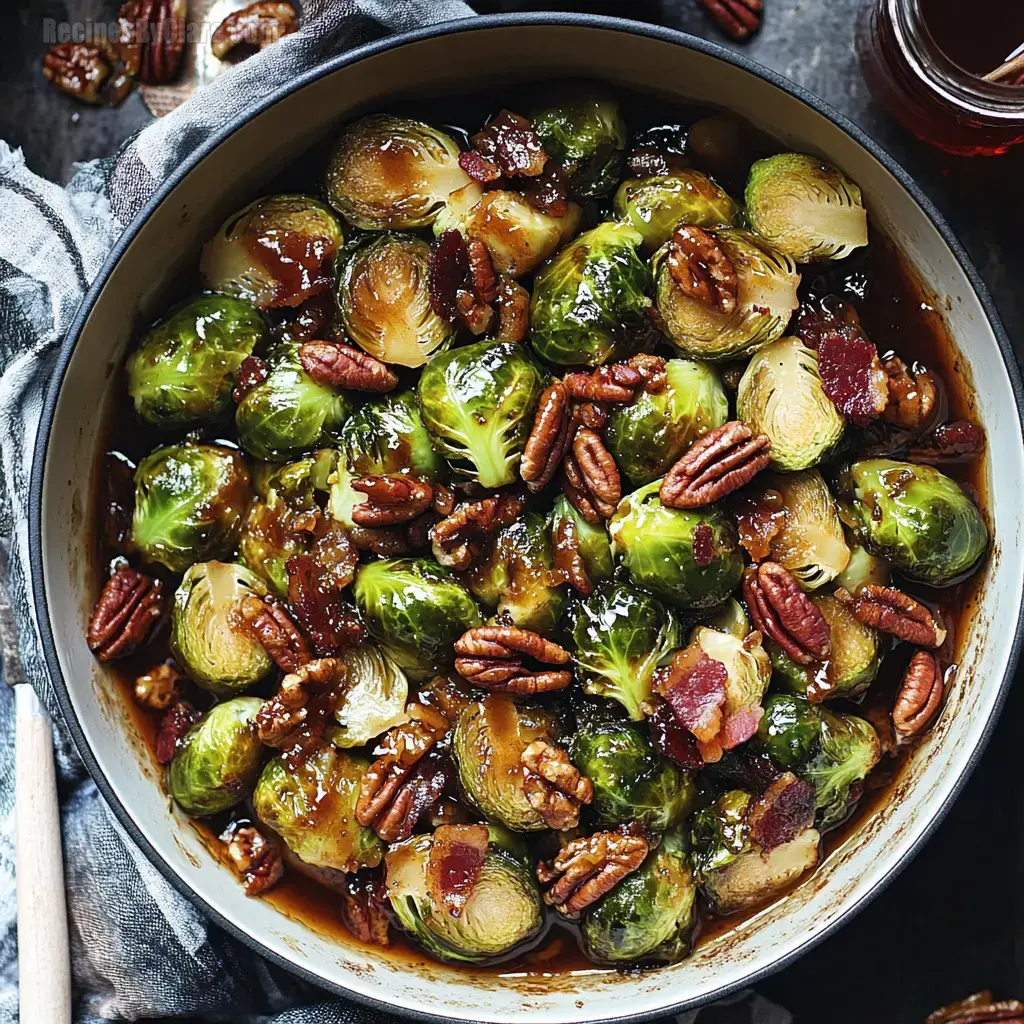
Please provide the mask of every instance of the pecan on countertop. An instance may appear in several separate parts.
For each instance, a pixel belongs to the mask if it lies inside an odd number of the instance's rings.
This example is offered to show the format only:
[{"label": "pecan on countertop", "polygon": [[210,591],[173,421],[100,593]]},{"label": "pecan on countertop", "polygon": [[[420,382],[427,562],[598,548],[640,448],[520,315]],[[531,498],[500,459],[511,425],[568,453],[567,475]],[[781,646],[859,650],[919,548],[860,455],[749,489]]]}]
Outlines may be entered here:
[{"label": "pecan on countertop", "polygon": [[891,634],[901,640],[926,648],[940,648],[946,637],[946,630],[937,623],[931,611],[924,605],[896,588],[868,584],[861,587],[854,597],[841,588],[836,592],[836,596],[850,604],[857,619],[872,628]]},{"label": "pecan on countertop", "polygon": [[828,624],[821,612],[807,596],[786,569],[777,563],[765,561],[756,566],[748,567],[743,576],[743,590],[752,622],[756,629],[772,639],[798,664],[807,665],[827,659],[831,651],[831,638]]},{"label": "pecan on countertop", "polygon": [[515,520],[525,507],[526,497],[513,491],[475,501],[462,503],[455,507],[451,514],[433,526],[430,533],[434,558],[443,566],[461,571],[469,568],[483,552],[489,537]]},{"label": "pecan on countertop", "polygon": [[[455,644],[455,669],[462,677],[474,685],[497,692],[527,695],[565,689],[572,681],[572,671],[545,667],[567,665],[571,656],[560,646],[535,633],[510,626],[491,625],[468,630]],[[526,664],[524,659],[530,659],[544,667],[536,668]]]},{"label": "pecan on countertop", "polygon": [[944,694],[944,680],[940,661],[932,651],[918,650],[913,655],[903,675],[900,689],[892,711],[892,723],[898,743],[903,744],[913,740],[931,725],[942,703]]},{"label": "pecan on countertop", "polygon": [[263,0],[227,15],[211,36],[211,51],[214,57],[222,59],[237,46],[244,42],[261,50],[298,29],[298,19],[294,8],[291,3],[280,0]]},{"label": "pecan on countertop", "polygon": [[739,42],[744,41],[760,29],[763,16],[763,0],[698,0],[698,4],[702,7],[709,19],[724,33],[732,39]]},{"label": "pecan on countertop", "polygon": [[552,883],[543,896],[545,901],[561,913],[567,915],[575,914],[597,900],[628,874],[640,867],[649,849],[645,838],[613,832],[599,832],[590,836],[576,839],[566,845],[550,863],[541,862],[537,867],[537,876],[542,885]]},{"label": "pecan on countertop", "polygon": [[186,676],[171,660],[154,666],[150,670],[136,678],[133,689],[134,699],[142,706],[157,710],[167,710],[180,696],[181,684]]},{"label": "pecan on countertop", "polygon": [[530,804],[549,828],[559,831],[575,828],[579,825],[580,806],[592,802],[593,786],[570,761],[566,752],[560,747],[543,739],[533,741],[524,750],[521,756],[524,772],[523,790]]},{"label": "pecan on countertop", "polygon": [[672,279],[683,293],[698,302],[726,314],[733,312],[737,306],[739,281],[735,266],[726,254],[714,232],[683,224],[673,234],[668,244],[666,263]]},{"label": "pecan on countertop", "polygon": [[260,643],[280,669],[287,673],[294,673],[303,664],[311,660],[311,654],[308,643],[284,606],[275,599],[248,594],[242,601],[239,608],[239,615],[243,628]]},{"label": "pecan on countertop", "polygon": [[283,860],[277,844],[252,825],[235,823],[219,836],[220,840],[226,844],[226,853],[233,866],[241,877],[243,888],[247,896],[256,896],[270,889],[280,881],[284,872]]},{"label": "pecan on countertop", "polygon": [[942,1007],[930,1014],[924,1024],[1024,1024],[1024,1003],[1017,1000],[993,1000],[991,991],[986,990],[974,994],[961,1001]]},{"label": "pecan on countertop", "polygon": [[87,635],[88,646],[100,661],[110,661],[129,655],[145,642],[164,613],[163,585],[160,580],[154,579],[127,566],[121,566],[107,581],[91,614]]},{"label": "pecan on countertop", "polygon": [[570,425],[568,395],[563,383],[556,380],[549,385],[541,395],[530,434],[525,445],[520,464],[520,475],[530,491],[536,493],[543,489],[554,476],[568,447],[570,440]]},{"label": "pecan on countertop", "polygon": [[374,393],[387,393],[398,385],[398,377],[386,364],[360,349],[339,342],[319,340],[311,340],[304,343],[299,350],[300,363],[305,371],[315,382],[330,387]]},{"label": "pecan on countertop", "polygon": [[152,85],[168,84],[176,77],[180,68],[187,35],[187,0],[131,0],[122,7],[121,17],[125,17],[126,12],[134,12],[135,34],[131,45],[138,48],[138,73],[142,82]]},{"label": "pecan on countertop", "polygon": [[97,105],[102,102],[101,90],[111,73],[111,69],[101,50],[95,46],[78,43],[64,43],[51,46],[43,57],[42,70],[44,77],[64,93],[88,104]]}]

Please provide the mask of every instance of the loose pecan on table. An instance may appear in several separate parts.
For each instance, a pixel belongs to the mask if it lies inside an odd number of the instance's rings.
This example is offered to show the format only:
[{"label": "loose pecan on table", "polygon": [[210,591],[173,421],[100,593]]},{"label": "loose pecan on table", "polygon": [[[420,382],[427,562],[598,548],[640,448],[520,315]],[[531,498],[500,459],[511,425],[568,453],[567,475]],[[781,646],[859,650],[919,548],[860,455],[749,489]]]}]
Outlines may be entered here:
[{"label": "loose pecan on table", "polygon": [[521,756],[524,772],[524,792],[530,804],[549,828],[559,831],[578,827],[580,806],[592,802],[594,785],[574,767],[563,749],[544,740],[535,740],[526,747]]},{"label": "loose pecan on table", "polygon": [[662,482],[659,493],[661,501],[667,506],[688,509],[713,503],[745,485],[769,464],[771,441],[766,435],[754,433],[744,422],[730,421],[713,430],[695,442],[671,468]]},{"label": "loose pecan on table", "polygon": [[386,843],[407,839],[421,816],[440,799],[450,773],[447,754],[435,751],[435,746],[448,732],[449,722],[437,709],[414,702],[407,707],[411,720],[389,730],[375,752],[378,756],[361,778],[356,810],[357,821],[365,827],[372,828]]},{"label": "loose pecan on table", "polygon": [[587,597],[593,589],[581,551],[580,541],[576,522],[569,516],[562,516],[558,521],[552,533],[553,561],[554,570],[580,594]]},{"label": "loose pecan on table", "polygon": [[242,601],[239,607],[239,615],[243,628],[260,643],[280,669],[287,673],[294,673],[312,657],[308,644],[285,607],[275,599],[265,599],[249,593]]},{"label": "loose pecan on table", "polygon": [[888,378],[888,401],[883,414],[886,421],[906,430],[919,431],[929,426],[934,414],[938,395],[936,384],[931,374],[915,362],[908,368],[899,357],[889,354],[882,363],[882,367]]},{"label": "loose pecan on table", "polygon": [[763,15],[763,0],[698,0],[698,4],[703,8],[707,16],[715,23],[718,28],[735,41],[745,41],[760,28]]},{"label": "loose pecan on table", "polygon": [[365,877],[357,873],[347,875],[342,895],[342,916],[346,927],[352,935],[361,941],[384,947],[389,946],[389,904],[385,882],[381,879]]},{"label": "loose pecan on table", "polygon": [[239,405],[249,393],[266,380],[269,374],[269,368],[263,359],[252,354],[241,362],[235,376],[235,383],[232,393],[232,400]]},{"label": "loose pecan on table", "polygon": [[322,736],[327,717],[332,714],[346,674],[345,667],[337,658],[326,657],[312,660],[300,665],[295,671],[284,676],[276,694],[263,702],[255,717],[257,734],[262,744],[283,750],[287,761],[298,763],[316,746]]},{"label": "loose pecan on table", "polygon": [[526,504],[525,495],[510,492],[471,502],[464,502],[458,505],[451,514],[433,526],[430,533],[434,557],[441,565],[461,571],[468,568],[482,553],[490,536],[511,523],[519,516]]},{"label": "loose pecan on table", "polygon": [[648,842],[642,837],[625,835],[615,832],[600,832],[574,840],[563,847],[550,864],[542,862],[537,865],[537,877],[543,886],[553,882],[544,894],[545,901],[561,913],[567,915],[575,914],[596,901],[622,879],[640,866],[648,852]]},{"label": "loose pecan on table", "polygon": [[329,387],[375,393],[389,392],[397,386],[398,377],[386,364],[357,348],[338,342],[319,340],[311,340],[303,344],[299,351],[299,358],[304,371],[316,382]]},{"label": "loose pecan on table", "polygon": [[221,59],[242,42],[261,49],[298,30],[298,20],[293,4],[279,0],[265,0],[251,4],[243,9],[231,13],[221,23],[211,36],[211,51],[214,57]]},{"label": "loose pecan on table", "polygon": [[142,706],[158,710],[165,710],[178,700],[184,675],[173,662],[169,661],[155,666],[135,680],[133,691],[135,700]]},{"label": "loose pecan on table", "polygon": [[861,587],[854,597],[840,587],[835,596],[850,603],[853,611],[858,620],[871,627],[921,647],[936,648],[943,644],[947,631],[939,625],[928,608],[910,596],[894,588],[868,584]]},{"label": "loose pecan on table", "polygon": [[944,693],[944,679],[938,657],[930,651],[918,650],[913,655],[904,673],[892,714],[892,723],[899,743],[905,743],[915,738],[931,724],[942,702]]},{"label": "loose pecan on table", "polygon": [[109,661],[124,657],[135,651],[147,638],[164,613],[163,587],[162,582],[123,565],[108,579],[92,612],[88,628],[87,642],[90,649],[100,661]]},{"label": "loose pecan on table", "polygon": [[101,50],[95,46],[79,43],[64,43],[51,46],[43,58],[42,71],[45,78],[63,92],[88,104],[97,105],[103,102],[102,87],[109,78],[111,69]]},{"label": "loose pecan on table", "polygon": [[121,26],[133,26],[128,42],[121,40],[121,55],[130,71],[134,62],[142,82],[152,85],[167,84],[175,78],[179,70],[186,41],[187,0],[131,0],[121,7]]},{"label": "loose pecan on table", "polygon": [[352,483],[353,490],[367,495],[367,500],[353,505],[352,518],[357,525],[372,527],[385,527],[407,523],[421,515],[433,506],[434,491],[430,482],[424,478],[410,475],[395,474],[391,475],[361,477]]},{"label": "loose pecan on table", "polygon": [[970,996],[963,1000],[940,1008],[929,1015],[924,1024],[1024,1024],[1024,1003],[1017,1000],[993,1001],[991,991],[986,990]]},{"label": "loose pecan on table", "polygon": [[227,856],[242,879],[243,888],[247,896],[256,896],[270,889],[280,881],[284,872],[283,860],[277,844],[251,825],[235,823],[220,835],[220,840],[225,843]]},{"label": "loose pecan on table", "polygon": [[581,427],[575,433],[570,452],[563,461],[563,490],[569,500],[581,515],[590,522],[597,523],[612,516],[622,495],[621,478],[613,457],[596,431],[587,427]]},{"label": "loose pecan on table", "polygon": [[523,662],[527,658],[544,666],[565,666],[570,660],[570,654],[558,645],[535,633],[510,626],[493,625],[474,628],[468,631],[455,643],[455,670],[471,684],[494,691],[522,695],[529,695],[563,689],[572,683],[572,673],[568,670],[533,668]]},{"label": "loose pecan on table", "polygon": [[165,712],[160,722],[157,733],[155,745],[155,757],[160,764],[167,764],[172,760],[181,741],[191,728],[202,716],[191,704],[183,700],[179,700]]},{"label": "loose pecan on table", "polygon": [[831,652],[830,629],[823,615],[785,568],[777,563],[766,561],[746,569],[743,579],[743,589],[752,623],[762,633],[776,642],[797,664],[806,665],[827,659]]},{"label": "loose pecan on table", "polygon": [[682,224],[673,234],[668,245],[666,260],[671,278],[685,295],[724,314],[732,313],[737,304],[739,281],[735,266],[726,254],[714,232]]},{"label": "loose pecan on table", "polygon": [[562,382],[555,380],[541,395],[530,434],[525,445],[520,464],[520,475],[530,491],[536,493],[543,489],[554,476],[568,447],[570,436],[570,424],[567,389]]}]

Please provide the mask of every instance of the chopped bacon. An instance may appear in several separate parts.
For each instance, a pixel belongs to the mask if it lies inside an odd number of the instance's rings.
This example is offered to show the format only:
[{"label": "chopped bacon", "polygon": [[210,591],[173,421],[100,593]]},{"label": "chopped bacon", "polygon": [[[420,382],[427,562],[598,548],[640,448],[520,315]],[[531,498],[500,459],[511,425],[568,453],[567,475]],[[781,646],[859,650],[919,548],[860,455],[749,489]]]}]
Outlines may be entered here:
[{"label": "chopped bacon", "polygon": [[564,168],[549,160],[542,174],[535,178],[525,193],[526,201],[537,210],[555,217],[561,217],[565,215],[568,205],[568,186]]},{"label": "chopped bacon", "polygon": [[651,700],[653,707],[647,719],[651,741],[657,750],[665,757],[686,769],[695,770],[702,768],[704,763],[694,737],[678,723],[670,706],[664,699],[656,697]]},{"label": "chopped bacon", "polygon": [[888,400],[888,377],[880,362],[876,348],[859,329],[845,326],[823,334],[818,343],[818,364],[825,393],[845,417],[858,426],[865,427],[885,411]]},{"label": "chopped bacon", "polygon": [[719,740],[724,750],[731,750],[750,739],[757,733],[759,724],[764,712],[762,707],[756,705],[752,707],[745,707],[726,717]]},{"label": "chopped bacon", "polygon": [[475,151],[463,151],[459,155],[458,162],[462,170],[474,180],[483,184],[488,184],[499,180],[502,176],[502,172],[494,160]]},{"label": "chopped bacon", "polygon": [[534,177],[541,174],[548,159],[538,136],[533,130],[528,120],[505,109],[471,139],[474,149],[483,156],[493,160],[507,177],[521,176]]},{"label": "chopped bacon", "polygon": [[428,271],[428,290],[432,312],[449,322],[454,322],[458,316],[457,293],[469,274],[469,259],[465,241],[458,229],[450,229],[442,233],[430,256]]},{"label": "chopped bacon", "polygon": [[702,569],[708,566],[714,561],[714,533],[707,524],[702,522],[695,527],[693,538],[693,552],[696,565]]},{"label": "chopped bacon", "polygon": [[773,781],[762,796],[754,803],[749,816],[751,838],[766,852],[793,840],[801,832],[813,824],[815,813],[815,793],[814,788],[788,771]]},{"label": "chopped bacon", "polygon": [[201,718],[201,714],[187,701],[179,700],[169,708],[162,718],[157,734],[155,748],[155,755],[159,763],[166,764],[173,760],[180,742],[196,722]]},{"label": "chopped bacon", "polygon": [[482,870],[489,842],[489,830],[485,824],[468,825],[441,825],[434,833],[427,866],[427,886],[433,900],[454,917],[458,917],[464,909]]},{"label": "chopped bacon", "polygon": [[723,720],[723,708],[726,698],[727,671],[725,665],[701,652],[697,657],[690,648],[676,655],[662,692],[679,723],[696,737],[698,742],[711,743],[719,734]]}]

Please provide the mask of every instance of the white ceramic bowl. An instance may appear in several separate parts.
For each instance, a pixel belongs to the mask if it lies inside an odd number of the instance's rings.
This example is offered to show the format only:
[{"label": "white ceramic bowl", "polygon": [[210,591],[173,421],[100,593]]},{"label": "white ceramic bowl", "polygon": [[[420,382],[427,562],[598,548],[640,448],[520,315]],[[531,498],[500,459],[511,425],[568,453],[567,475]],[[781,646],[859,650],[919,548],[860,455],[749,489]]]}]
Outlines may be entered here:
[{"label": "white ceramic bowl", "polygon": [[[865,903],[911,857],[939,820],[982,750],[1012,674],[1019,642],[1024,553],[1020,509],[1024,459],[1019,411],[1021,389],[1011,351],[977,275],[940,217],[901,170],[846,120],[780,77],[703,41],[647,26],[581,15],[489,18],[447,25],[364,47],[306,75],[223,130],[174,173],[116,247],[83,306],[68,340],[47,401],[36,459],[32,532],[36,602],[47,655],[66,717],[88,767],[129,834],[175,886],[255,950],[338,992],[410,1015],[506,1022],[580,1022],[644,1017],[705,1002],[792,961]],[[688,961],[644,974],[589,972],[547,980],[455,971],[427,961],[391,963],[386,953],[351,949],[277,913],[267,902],[248,899],[159,789],[156,772],[105,670],[89,655],[84,636],[92,594],[88,555],[94,509],[85,467],[96,463],[102,417],[120,381],[117,371],[135,326],[155,318],[176,275],[195,266],[201,246],[227,214],[255,196],[284,166],[360,110],[386,109],[399,99],[478,90],[484,85],[575,76],[730,109],[797,149],[825,155],[862,186],[874,223],[897,242],[939,298],[961,355],[960,370],[974,380],[978,417],[988,430],[988,479],[995,543],[963,663],[943,716],[889,794],[888,803],[791,895],[698,949]]]}]

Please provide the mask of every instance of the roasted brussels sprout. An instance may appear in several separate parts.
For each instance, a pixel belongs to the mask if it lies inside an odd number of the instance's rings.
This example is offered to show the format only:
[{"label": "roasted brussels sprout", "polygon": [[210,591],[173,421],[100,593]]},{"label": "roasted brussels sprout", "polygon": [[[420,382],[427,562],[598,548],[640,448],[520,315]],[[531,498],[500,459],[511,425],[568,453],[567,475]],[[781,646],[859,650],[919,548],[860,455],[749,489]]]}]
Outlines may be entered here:
[{"label": "roasted brussels sprout", "polygon": [[551,531],[554,538],[558,538],[561,524],[566,521],[571,522],[578,544],[578,550],[586,571],[589,582],[592,586],[611,578],[614,567],[610,543],[607,532],[603,525],[592,524],[577,511],[563,494],[559,494],[555,500],[551,515]]},{"label": "roasted brussels sprout", "polygon": [[339,656],[345,668],[345,689],[334,711],[336,726],[330,730],[330,740],[337,747],[346,748],[362,746],[391,728],[408,720],[405,709],[409,693],[408,683],[404,673],[378,645],[370,641],[364,641],[358,645],[344,649]]},{"label": "roasted brussels sprout", "polygon": [[868,243],[867,215],[859,187],[834,167],[814,157],[788,152],[760,160],[751,167],[745,191],[746,213],[752,228],[770,243],[799,263],[840,259]]},{"label": "roasted brussels sprout", "polygon": [[466,800],[484,816],[517,832],[539,831],[546,828],[545,822],[531,805],[525,793],[521,755],[529,744],[540,739],[551,741],[555,738],[556,722],[551,712],[515,703],[504,695],[491,695],[463,709],[455,725],[451,746],[457,769],[460,788]]},{"label": "roasted brussels sprout", "polygon": [[841,514],[870,553],[885,559],[907,577],[938,588],[958,581],[975,568],[987,548],[988,534],[984,519],[975,504],[959,484],[932,467],[882,459],[868,459],[855,462],[840,469],[837,490]]},{"label": "roasted brussels sprout", "polygon": [[139,462],[135,475],[135,503],[132,526],[132,540],[146,561],[160,563],[173,572],[182,572],[195,562],[230,556],[252,496],[248,470],[240,454],[230,449],[211,445],[183,444],[162,447]]},{"label": "roasted brussels sprout", "polygon": [[296,306],[333,286],[332,260],[344,241],[341,225],[334,213],[324,204],[309,196],[297,194],[281,194],[259,199],[229,217],[203,251],[200,269],[206,289],[247,300],[260,309]]},{"label": "roasted brussels sprout", "polygon": [[344,394],[317,383],[307,375],[299,361],[299,344],[282,342],[268,356],[268,377],[248,393],[237,407],[235,421],[239,439],[243,447],[256,458],[272,461],[287,462],[314,448],[326,446],[335,438],[350,410],[350,401]]},{"label": "roasted brussels sprout", "polygon": [[425,557],[367,562],[359,568],[353,586],[353,595],[367,630],[399,666],[414,680],[425,679],[453,663],[453,644],[466,631],[483,623],[475,601],[451,573]]},{"label": "roasted brussels sprout", "polygon": [[772,694],[764,704],[764,713],[758,727],[758,741],[776,764],[785,769],[795,769],[808,762],[817,749],[821,728],[821,718],[819,706],[811,703],[803,697],[784,694]]},{"label": "roasted brussels sprout", "polygon": [[248,797],[259,775],[263,749],[256,734],[255,717],[263,702],[256,697],[237,697],[216,705],[187,733],[169,766],[167,778],[170,794],[183,811],[192,816],[207,816],[224,811]]},{"label": "roasted brussels sprout", "polygon": [[387,115],[369,115],[347,126],[336,145],[327,170],[326,192],[329,203],[355,226],[365,230],[418,228],[430,225],[443,208],[449,194],[474,183],[458,165],[459,147],[447,134],[420,121]]},{"label": "roasted brussels sprout", "polygon": [[[743,605],[734,598],[729,598],[725,602],[702,615],[700,624],[715,630],[729,634],[739,640],[744,640],[751,631],[749,619]],[[691,643],[695,638],[696,628],[691,636]]]},{"label": "roasted brussels sprout", "polygon": [[624,497],[609,524],[613,552],[627,568],[633,581],[681,608],[699,610],[719,605],[735,590],[741,579],[744,563],[733,522],[714,505],[694,510],[675,509],[662,504],[659,497],[660,481],[654,481]]},{"label": "roasted brussels sprout", "polygon": [[835,579],[835,587],[842,587],[855,596],[864,585],[888,586],[890,581],[889,563],[883,558],[871,554],[861,544],[848,540],[850,557],[846,567]]},{"label": "roasted brussels sprout", "polygon": [[264,596],[267,590],[257,576],[242,566],[216,561],[193,564],[187,571],[175,594],[171,622],[171,649],[178,663],[197,685],[222,698],[246,690],[266,676],[272,669],[273,663],[263,647],[250,633],[240,628],[240,606],[246,596]]},{"label": "roasted brussels sprout", "polygon": [[477,482],[484,488],[498,488],[515,482],[520,458],[532,425],[533,414],[544,385],[544,375],[522,344],[484,341],[454,350],[434,359],[424,370],[419,380],[418,394],[424,422],[437,448],[446,458],[454,471]]},{"label": "roasted brussels sprout", "polygon": [[348,249],[341,258],[337,297],[343,323],[352,340],[368,353],[384,362],[417,368],[447,348],[455,335],[455,328],[432,310],[428,286],[428,271],[431,251],[428,243],[415,235],[387,233],[370,237]]},{"label": "roasted brussels sprout", "polygon": [[599,819],[607,824],[622,824],[637,820],[652,831],[661,832],[685,819],[695,803],[696,788],[690,774],[675,764],[657,755],[646,736],[638,727],[597,709],[588,708],[577,715],[577,728],[568,747],[571,759],[582,775],[591,781],[594,792],[592,806]]},{"label": "roasted brussels sprout", "polygon": [[554,102],[532,112],[530,119],[532,127],[540,139],[548,156],[562,165],[567,175],[570,195],[580,200],[611,194],[622,177],[627,130],[618,102],[610,97],[572,89]]},{"label": "roasted brussels sprout", "polygon": [[624,584],[615,583],[602,586],[585,600],[573,602],[568,612],[566,631],[573,648],[574,661],[585,692],[618,700],[635,722],[643,719],[640,703],[650,698],[653,673],[658,666],[681,642],[681,632],[675,615],[652,596]]},{"label": "roasted brussels sprout", "polygon": [[717,227],[731,225],[737,221],[740,209],[728,194],[705,175],[695,170],[681,169],[670,175],[626,180],[619,186],[614,199],[614,212],[621,219],[627,222],[643,236],[643,249],[651,254],[666,243],[680,223],[702,227]]},{"label": "roasted brussels sprout", "polygon": [[537,513],[529,512],[497,533],[486,556],[471,569],[466,578],[467,586],[484,607],[497,613],[510,615],[516,627],[547,635],[553,634],[565,604],[565,589],[554,576],[552,547],[547,521]]},{"label": "roasted brussels sprout", "polygon": [[725,254],[734,266],[739,280],[736,308],[728,314],[683,293],[673,280],[665,258],[669,249],[665,245],[655,254],[652,265],[656,284],[656,303],[670,340],[682,354],[693,358],[717,361],[733,360],[749,354],[778,339],[785,331],[792,314],[798,307],[797,291],[800,276],[793,261],[747,230],[726,228],[714,232]]},{"label": "roasted brussels sprout", "polygon": [[650,272],[635,250],[642,240],[637,231],[625,224],[606,222],[582,234],[544,266],[536,275],[531,302],[531,344],[538,355],[547,362],[563,366],[585,365],[594,366],[633,354],[639,348],[646,329],[646,313],[652,303],[647,296],[651,283]]},{"label": "roasted brussels sprout", "polygon": [[303,862],[314,867],[349,872],[379,865],[385,849],[373,831],[358,825],[355,812],[360,778],[369,766],[367,761],[345,753],[327,744],[298,764],[289,768],[280,756],[267,764],[259,778],[251,801],[258,819],[277,833],[292,852]]},{"label": "roasted brussels sprout", "polygon": [[671,359],[665,363],[666,383],[662,389],[654,393],[643,390],[631,404],[617,404],[612,407],[605,433],[606,443],[618,466],[634,486],[645,484],[663,475],[693,442],[728,419],[728,401],[718,373],[711,365],[686,359]]},{"label": "roasted brussels sprout", "polygon": [[[490,842],[479,875],[460,914],[454,913],[431,893],[428,864],[434,836],[420,834],[392,847],[386,858],[386,876],[388,896],[400,924],[428,953],[442,960],[472,962],[481,962],[503,955],[540,932],[544,919],[541,895],[528,864],[496,837]],[[491,827],[492,837],[499,831]]]},{"label": "roasted brussels sprout", "polygon": [[750,361],[740,381],[736,399],[737,415],[757,433],[767,434],[771,441],[771,466],[784,471],[795,471],[810,468],[822,462],[835,447],[843,435],[844,420],[836,407],[824,392],[815,352],[795,337],[785,337],[760,350]]},{"label": "roasted brussels sprout", "polygon": [[587,908],[582,914],[581,931],[586,954],[597,962],[614,963],[629,961],[675,963],[688,956],[696,920],[696,886],[689,862],[687,837],[680,829],[673,829],[665,834],[657,848],[650,853],[639,870],[628,875],[595,904]]},{"label": "roasted brussels sprout", "polygon": [[692,832],[692,859],[696,876],[701,888],[712,907],[718,914],[727,914],[761,905],[778,895],[803,874],[818,863],[820,835],[814,828],[805,828],[792,839],[770,850],[763,850],[751,839],[749,817],[755,799],[745,790],[731,790],[719,798],[715,804],[698,812],[694,817]]},{"label": "roasted brussels sprout", "polygon": [[238,365],[266,342],[267,332],[263,318],[249,303],[225,296],[204,295],[185,303],[147,332],[127,360],[128,389],[139,417],[159,429],[176,429],[219,420],[232,408],[232,392]]}]

